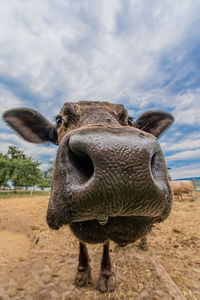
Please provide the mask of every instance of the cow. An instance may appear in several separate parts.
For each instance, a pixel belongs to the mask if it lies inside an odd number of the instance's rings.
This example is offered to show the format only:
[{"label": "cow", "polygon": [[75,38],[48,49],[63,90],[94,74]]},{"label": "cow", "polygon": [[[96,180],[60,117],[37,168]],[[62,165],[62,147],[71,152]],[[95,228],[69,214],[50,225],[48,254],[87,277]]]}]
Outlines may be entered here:
[{"label": "cow", "polygon": [[195,186],[193,182],[194,181],[188,180],[177,180],[175,181],[169,181],[171,187],[173,192],[174,196],[178,196],[178,198],[183,196],[183,194],[186,194],[191,197],[194,202],[195,198]]},{"label": "cow", "polygon": [[146,235],[151,229],[154,223],[162,222],[169,216],[172,204],[173,196],[167,178],[167,170],[163,154],[157,139],[164,133],[174,120],[171,114],[161,111],[149,111],[144,113],[134,121],[128,114],[123,105],[104,102],[81,101],[76,103],[66,102],[55,119],[55,124],[51,123],[37,111],[27,108],[17,108],[6,111],[3,116],[4,120],[19,134],[26,140],[33,143],[39,143],[52,142],[58,146],[52,181],[51,192],[46,219],[50,228],[57,230],[64,225],[69,225],[73,233],[79,240],[79,257],[78,268],[75,280],[76,286],[83,286],[91,282],[91,274],[90,261],[86,244],[103,243],[103,252],[99,280],[99,292],[111,292],[115,290],[114,275],[109,254],[109,246],[110,240],[121,246],[125,246]]}]

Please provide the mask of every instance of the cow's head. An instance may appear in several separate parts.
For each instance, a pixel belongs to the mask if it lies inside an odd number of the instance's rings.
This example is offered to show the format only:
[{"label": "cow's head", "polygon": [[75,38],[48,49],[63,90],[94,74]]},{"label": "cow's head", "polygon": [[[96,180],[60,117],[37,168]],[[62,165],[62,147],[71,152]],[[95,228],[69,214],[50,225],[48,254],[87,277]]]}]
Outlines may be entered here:
[{"label": "cow's head", "polygon": [[170,211],[172,199],[172,194],[168,184],[166,167],[162,152],[157,140],[173,121],[173,117],[168,113],[160,111],[150,111],[145,113],[133,122],[123,105],[104,102],[96,102],[82,101],[77,103],[65,103],[56,119],[55,125],[50,123],[40,113],[28,108],[19,108],[6,111],[3,116],[4,120],[27,141],[35,143],[51,142],[58,145],[52,184],[51,194],[47,214],[47,222],[51,228],[57,229],[64,224],[86,220],[97,219],[102,222],[109,217],[120,216],[149,216],[158,220],[166,218]]}]

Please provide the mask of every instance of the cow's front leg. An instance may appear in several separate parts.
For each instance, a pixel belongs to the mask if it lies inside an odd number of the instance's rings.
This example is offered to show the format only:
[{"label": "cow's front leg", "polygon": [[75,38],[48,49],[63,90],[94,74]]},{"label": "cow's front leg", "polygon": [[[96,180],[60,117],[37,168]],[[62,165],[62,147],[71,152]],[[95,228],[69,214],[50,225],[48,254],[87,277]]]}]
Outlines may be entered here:
[{"label": "cow's front leg", "polygon": [[92,280],[91,275],[91,268],[89,263],[90,261],[88,254],[87,248],[85,244],[80,242],[79,256],[79,260],[78,269],[75,279],[75,284],[80,287],[84,286],[91,283]]},{"label": "cow's front leg", "polygon": [[109,252],[109,245],[110,241],[109,240],[105,242],[104,241],[103,250],[103,254],[101,262],[101,270],[99,278],[99,288],[100,292],[104,293],[105,292],[113,292],[115,288],[114,287],[114,275],[111,269],[111,262]]}]

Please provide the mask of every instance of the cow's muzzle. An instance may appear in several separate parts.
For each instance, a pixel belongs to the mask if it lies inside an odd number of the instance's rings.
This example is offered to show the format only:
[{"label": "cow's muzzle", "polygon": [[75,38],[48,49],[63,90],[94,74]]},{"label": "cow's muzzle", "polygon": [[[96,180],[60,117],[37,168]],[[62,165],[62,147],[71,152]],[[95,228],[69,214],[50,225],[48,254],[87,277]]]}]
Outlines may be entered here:
[{"label": "cow's muzzle", "polygon": [[57,155],[53,180],[52,191],[51,197],[47,214],[47,220],[55,220],[48,222],[51,227],[74,222],[94,219],[105,220],[109,217],[120,216],[144,216],[157,217],[161,215],[171,203],[172,198],[167,179],[167,172],[165,163],[162,152],[156,138],[149,134],[133,128],[104,128],[95,127],[76,130],[64,138],[59,148]]}]

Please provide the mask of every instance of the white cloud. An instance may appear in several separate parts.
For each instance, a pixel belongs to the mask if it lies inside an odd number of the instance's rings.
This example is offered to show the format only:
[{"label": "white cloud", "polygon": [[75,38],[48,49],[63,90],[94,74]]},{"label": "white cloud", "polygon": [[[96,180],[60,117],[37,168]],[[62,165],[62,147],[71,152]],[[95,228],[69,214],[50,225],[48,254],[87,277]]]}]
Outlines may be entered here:
[{"label": "white cloud", "polygon": [[180,167],[175,168],[171,170],[170,171],[170,177],[171,175],[172,179],[187,178],[195,177],[199,177],[200,171],[200,167],[195,164],[188,165],[187,163],[187,165]]},{"label": "white cloud", "polygon": [[11,144],[12,143],[4,142],[0,142],[0,152],[5,154],[8,150],[8,148]]},{"label": "white cloud", "polygon": [[8,151],[8,147],[12,145],[17,146],[19,149],[24,151],[26,155],[31,156],[33,159],[38,160],[43,159],[41,158],[45,156],[45,160],[48,160],[55,159],[57,148],[57,147],[50,145],[45,144],[43,145],[34,144],[27,142],[15,134],[5,133],[1,133],[0,136],[1,140],[0,145],[0,152],[5,153]]},{"label": "white cloud", "polygon": [[12,107],[18,107],[23,106],[22,103],[22,102],[19,98],[14,95],[12,91],[10,91],[5,88],[0,84],[0,129],[6,129],[6,125],[1,118],[3,113],[4,112]]},{"label": "white cloud", "polygon": [[42,171],[47,169],[49,166],[49,164],[44,162],[42,162],[40,166],[40,168]]},{"label": "white cloud", "polygon": [[174,140],[174,144],[173,142],[169,143],[165,142],[166,143],[161,143],[161,147],[167,152],[172,151],[178,151],[182,150],[195,149],[200,148],[200,139],[196,139],[194,140],[193,141],[192,136],[186,136],[188,137],[183,140],[184,141],[176,142]]},{"label": "white cloud", "polygon": [[200,109],[198,107],[194,107],[192,108],[180,111],[178,111],[174,112],[175,118],[176,118],[176,122],[180,124],[196,125],[199,124],[200,126]]},{"label": "white cloud", "polygon": [[[199,156],[199,137],[187,136],[181,126],[200,126],[200,88],[191,88],[199,76],[199,66],[193,61],[193,55],[186,59],[188,53],[199,34],[199,18],[200,2],[196,0],[174,1],[170,0],[156,1],[134,0],[129,1],[117,0],[102,0],[68,1],[62,0],[42,1],[36,0],[22,1],[15,0],[2,2],[0,13],[0,79],[2,83],[0,87],[0,113],[9,108],[29,105],[42,113],[51,121],[58,112],[65,101],[92,100],[107,100],[112,102],[123,103],[130,109],[130,115],[137,117],[146,110],[155,109],[171,110],[177,120],[171,131],[175,134],[167,140],[162,136],[162,144],[166,152],[173,151],[183,151],[169,156],[172,161],[189,158],[193,155]],[[55,148],[42,147],[26,143],[13,135],[9,141],[25,149],[29,154],[39,159],[42,155],[55,156]],[[185,82],[184,90],[178,90],[176,83],[186,78],[188,73],[194,75]],[[1,143],[2,150],[8,148],[8,138],[4,137]],[[6,126],[0,120],[0,129],[5,130]]]},{"label": "white cloud", "polygon": [[0,63],[2,74],[18,80],[32,91],[45,99],[53,96],[57,90],[68,98],[77,100],[84,99],[118,99],[120,95],[128,94],[134,102],[134,95],[143,90],[143,86],[153,84],[158,85],[164,81],[166,75],[160,70],[159,59],[165,52],[173,49],[183,41],[191,26],[197,17],[200,6],[196,0],[193,4],[188,0],[181,4],[173,1],[151,2],[147,5],[146,1],[131,1],[128,6],[127,1],[95,1],[73,2],[69,3],[62,1],[16,1],[6,2],[2,5],[0,15],[1,25],[0,30],[1,56]]},{"label": "white cloud", "polygon": [[11,141],[9,142],[17,144],[21,143],[22,139],[16,134],[14,133],[0,133],[1,142],[2,141]]},{"label": "white cloud", "polygon": [[22,141],[20,146],[19,147],[24,150],[26,154],[31,156],[32,157],[36,159],[40,159],[41,156],[45,156],[48,157],[49,161],[51,159],[55,159],[57,148],[54,148],[50,146],[48,147],[47,145],[39,146],[35,144],[31,144],[27,142],[23,141]]},{"label": "white cloud", "polygon": [[0,117],[4,111],[11,108],[12,107],[17,107],[22,106],[22,100],[15,96],[15,95],[12,91],[7,89],[0,84]]},{"label": "white cloud", "polygon": [[14,107],[22,105],[22,101],[17,97],[15,96],[11,90],[10,91],[6,89],[6,88],[1,85],[0,86],[0,114],[11,107]]},{"label": "white cloud", "polygon": [[173,113],[175,117],[176,121],[177,124],[181,125],[185,124],[190,125],[200,125],[200,103],[199,99],[200,95],[200,88],[195,88],[197,89],[189,90],[183,95],[177,95],[174,100],[174,108]]},{"label": "white cloud", "polygon": [[196,149],[194,150],[189,150],[180,152],[167,156],[166,157],[166,161],[168,162],[176,160],[194,159],[198,159],[199,158],[200,160],[200,149]]}]

